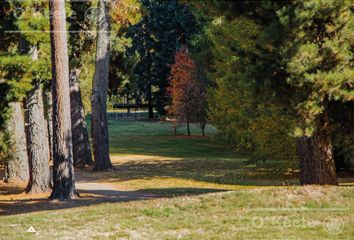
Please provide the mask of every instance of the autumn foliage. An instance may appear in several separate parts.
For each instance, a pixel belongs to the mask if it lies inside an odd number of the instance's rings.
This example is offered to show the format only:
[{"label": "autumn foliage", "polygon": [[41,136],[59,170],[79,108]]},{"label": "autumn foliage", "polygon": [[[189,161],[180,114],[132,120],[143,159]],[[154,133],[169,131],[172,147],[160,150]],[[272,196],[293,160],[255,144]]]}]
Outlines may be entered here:
[{"label": "autumn foliage", "polygon": [[206,120],[206,110],[205,112],[206,101],[205,92],[201,84],[198,80],[198,71],[195,62],[189,57],[187,48],[183,47],[175,54],[175,63],[171,67],[171,73],[169,78],[170,86],[168,89],[172,104],[170,107],[169,112],[176,120],[177,125],[178,124],[186,122],[188,129],[188,135],[190,135],[190,131],[189,124],[192,122],[198,122],[200,125],[204,136],[204,131]]}]

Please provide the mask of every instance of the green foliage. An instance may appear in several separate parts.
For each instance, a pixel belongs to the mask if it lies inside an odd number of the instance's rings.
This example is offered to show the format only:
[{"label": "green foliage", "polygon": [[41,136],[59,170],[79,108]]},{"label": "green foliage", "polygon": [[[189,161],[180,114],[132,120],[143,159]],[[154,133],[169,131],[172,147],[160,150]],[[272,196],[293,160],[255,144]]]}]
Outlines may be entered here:
[{"label": "green foliage", "polygon": [[[332,115],[333,142],[336,148],[347,153],[351,151],[348,143],[353,139],[338,126],[351,122],[350,114],[343,104],[353,101],[354,92],[353,49],[353,16],[350,1],[339,2],[333,1],[312,0],[308,1],[276,2],[264,1],[259,4],[249,1],[230,3],[224,12],[221,7],[226,1],[206,3],[206,12],[214,19],[208,30],[208,35],[213,43],[213,52],[214,61],[209,72],[215,84],[209,91],[210,118],[233,147],[250,150],[258,157],[284,159],[295,159],[295,139],[289,136],[311,135],[317,126],[317,116],[328,110],[328,106],[335,102],[339,111]],[[342,124],[338,124],[339,118]]]},{"label": "green foliage", "polygon": [[[48,2],[43,0],[29,1],[20,1],[13,0],[5,2],[2,6],[7,11],[1,12],[0,28],[5,30],[4,35],[4,44],[0,44],[0,88],[1,92],[0,101],[0,124],[1,128],[0,133],[0,158],[10,159],[12,150],[11,147],[11,133],[7,132],[6,123],[9,118],[10,114],[8,107],[8,103],[12,101],[22,101],[29,90],[31,90],[34,82],[47,83],[51,80],[49,36],[48,32],[49,28]],[[33,60],[31,54],[38,55],[38,59]],[[35,53],[33,50],[35,46]]]},{"label": "green foliage", "polygon": [[18,29],[17,34],[21,34],[22,37],[31,45],[36,45],[40,42],[44,42],[48,43],[50,41],[48,32],[49,28],[49,12],[48,1],[44,0],[26,0],[22,1],[16,0],[11,0],[9,1],[12,11],[10,14],[16,15],[16,19],[15,23]]},{"label": "green foliage", "polygon": [[[12,27],[7,34],[11,36],[13,41],[7,48],[2,48],[0,54],[0,78],[6,80],[5,83],[7,86],[6,101],[21,101],[28,91],[31,90],[33,82],[49,82],[51,78],[50,61],[49,35],[46,30],[49,30],[48,5],[47,1],[40,0],[36,1],[15,1],[8,1],[9,10],[6,17],[12,20]],[[30,55],[31,46],[36,46],[38,53],[38,60],[33,60]]]},{"label": "green foliage", "polygon": [[295,1],[279,10],[278,13],[280,23],[287,29],[285,41],[281,49],[282,55],[282,61],[286,63],[286,69],[289,75],[287,79],[288,84],[295,87],[298,96],[297,103],[297,108],[300,118],[300,122],[298,134],[311,135],[316,127],[316,118],[327,109],[328,101],[337,101],[346,102],[354,100],[354,87],[353,36],[354,27],[353,22],[352,5],[351,1],[336,1],[312,0],[310,1]]},{"label": "green foliage", "polygon": [[125,100],[128,98],[135,97],[136,93],[135,82],[135,77],[133,73],[133,70],[136,64],[136,56],[127,56],[127,51],[132,45],[132,39],[127,36],[126,35],[130,26],[138,23],[141,19],[141,3],[137,0],[125,0],[123,1],[116,1],[112,8],[112,30],[113,34],[111,40],[110,70],[109,73],[109,91],[110,99],[117,99],[122,98]]},{"label": "green foliage", "polygon": [[10,159],[11,159],[11,150],[8,148],[11,146],[10,135],[5,131],[0,131],[0,164],[2,165],[6,164],[4,163]]},{"label": "green foliage", "polygon": [[[239,151],[253,152],[252,160],[260,160],[271,159],[292,161],[296,158],[295,141],[290,135],[291,129],[294,125],[291,112],[273,100],[273,93],[267,88],[277,80],[273,71],[273,63],[269,61],[270,55],[273,59],[277,54],[274,50],[274,38],[270,38],[265,34],[272,28],[265,22],[261,22],[247,16],[241,15],[229,20],[223,17],[218,17],[210,26],[207,33],[213,44],[213,61],[209,77],[215,81],[209,90],[210,120],[220,131],[220,133],[232,147]],[[281,84],[276,87],[281,88]]]},{"label": "green foliage", "polygon": [[294,119],[290,118],[286,112],[277,105],[264,106],[260,104],[257,108],[257,117],[250,123],[250,131],[252,138],[252,142],[254,147],[253,152],[253,160],[260,160],[264,161],[267,159],[272,159],[286,161],[292,164],[296,163],[296,143],[294,137],[290,134],[295,124]]},{"label": "green foliage", "polygon": [[132,46],[129,53],[130,55],[137,54],[140,60],[136,65],[133,72],[138,76],[138,85],[140,92],[140,97],[146,100],[153,100],[160,113],[164,113],[163,107],[168,102],[166,98],[166,90],[168,86],[168,78],[170,70],[170,66],[173,62],[175,53],[181,45],[189,45],[192,35],[198,32],[198,22],[187,5],[181,4],[176,0],[168,1],[167,0],[159,1],[143,0],[142,4],[145,14],[140,22],[131,27],[128,36],[132,38]]},{"label": "green foliage", "polygon": [[13,55],[0,57],[0,76],[4,79],[6,79],[6,83],[8,86],[9,90],[7,93],[7,101],[21,101],[28,91],[32,89],[32,85],[33,81],[38,81],[49,80],[50,74],[48,63],[45,61],[33,61],[31,57],[27,55],[19,55],[17,54]]},{"label": "green foliage", "polygon": [[13,156],[14,149],[13,148],[12,139],[11,137],[12,133],[8,131],[7,127],[6,126],[6,120],[9,119],[11,113],[9,108],[1,106],[1,103],[0,106],[0,125],[2,128],[0,131],[0,164],[5,164],[5,162],[11,160]]}]

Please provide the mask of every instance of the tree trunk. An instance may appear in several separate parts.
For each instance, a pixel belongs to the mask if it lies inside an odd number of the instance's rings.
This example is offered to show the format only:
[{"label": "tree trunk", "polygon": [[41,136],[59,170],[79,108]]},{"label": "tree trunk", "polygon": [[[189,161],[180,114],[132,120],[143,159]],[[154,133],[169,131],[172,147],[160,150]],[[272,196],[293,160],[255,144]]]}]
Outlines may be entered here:
[{"label": "tree trunk", "polygon": [[319,118],[317,124],[317,129],[311,137],[303,136],[298,139],[298,154],[300,161],[300,183],[303,185],[309,184],[330,185],[337,185],[338,183],[336,172],[335,163],[333,157],[332,147],[331,142],[331,132],[329,120],[327,110]]},{"label": "tree trunk", "polygon": [[109,64],[109,40],[110,42],[109,28],[108,9],[104,0],[99,0],[99,10],[97,28],[96,61],[95,65],[95,70],[93,82],[93,90],[91,98],[92,112],[91,117],[92,121],[91,126],[93,144],[94,160],[94,170],[98,171],[103,170],[108,170],[113,168],[109,154],[109,141],[107,117],[106,115],[107,109],[106,103],[107,99],[108,78]]},{"label": "tree trunk", "polygon": [[82,101],[80,86],[78,78],[78,69],[74,69],[70,71],[70,90],[71,112],[72,132],[73,146],[73,150],[74,166],[79,167],[83,167],[86,165],[92,165],[93,163],[88,133],[87,130],[85,113]]},{"label": "tree trunk", "polygon": [[148,95],[147,93],[148,100],[147,98],[148,102],[148,117],[149,119],[153,119],[154,117],[153,109],[152,94],[151,86],[149,86],[148,89]]},{"label": "tree trunk", "polygon": [[204,124],[201,125],[202,134],[203,138],[205,135],[205,129],[206,125]]},{"label": "tree trunk", "polygon": [[25,191],[28,193],[36,193],[45,192],[50,189],[50,180],[49,157],[49,148],[47,134],[47,127],[44,114],[44,110],[42,90],[41,86],[39,82],[35,82],[32,90],[27,94],[26,101],[26,111],[27,133],[27,139],[29,163],[30,175],[30,179]]},{"label": "tree trunk", "polygon": [[187,132],[189,137],[191,135],[190,128],[190,124],[188,120],[187,121]]},{"label": "tree trunk", "polygon": [[72,146],[71,120],[70,101],[69,70],[69,65],[66,28],[65,5],[65,1],[51,0],[49,2],[49,7],[51,16],[50,21],[50,26],[52,74],[53,113],[53,164],[53,190],[51,194],[50,199],[68,200],[76,197]]},{"label": "tree trunk", "polygon": [[130,99],[128,93],[126,97],[126,102],[128,106],[127,109],[127,115],[130,116],[131,111],[129,106],[130,102]]},{"label": "tree trunk", "polygon": [[49,89],[44,92],[44,96],[46,108],[46,112],[47,128],[47,136],[49,144],[49,160],[52,161],[53,161],[53,123],[52,119],[53,115],[52,104],[52,96],[51,89]]},{"label": "tree trunk", "polygon": [[21,102],[12,102],[8,104],[11,109],[11,117],[7,124],[7,130],[11,135],[11,139],[13,151],[12,154],[12,159],[6,162],[5,171],[5,182],[27,182],[29,178],[29,167],[28,162],[27,147],[25,129],[25,124]]}]

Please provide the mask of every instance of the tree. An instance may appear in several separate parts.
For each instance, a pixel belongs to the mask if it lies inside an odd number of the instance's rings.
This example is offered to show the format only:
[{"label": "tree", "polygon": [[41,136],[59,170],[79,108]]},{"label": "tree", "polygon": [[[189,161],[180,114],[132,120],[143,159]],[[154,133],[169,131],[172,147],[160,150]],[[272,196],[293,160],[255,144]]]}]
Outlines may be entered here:
[{"label": "tree", "polygon": [[[50,189],[50,175],[49,162],[50,158],[49,149],[49,140],[47,136],[47,123],[45,117],[45,110],[43,102],[43,83],[47,80],[33,75],[32,78],[32,89],[27,92],[25,100],[26,126],[30,178],[27,186],[25,190],[28,193],[34,193],[45,192]],[[26,34],[25,29],[31,29],[33,25],[37,28],[47,29],[48,25],[45,17],[41,13],[37,19],[31,19],[28,13],[24,13],[18,21],[20,28],[24,33],[25,38],[21,44],[31,57],[32,63],[35,66],[40,57],[44,58],[46,57],[45,53],[40,54],[38,47],[41,40],[32,33]],[[37,4],[33,3],[26,7],[45,7],[46,3],[42,1]],[[23,8],[29,3],[24,3]],[[40,68],[33,70],[37,71],[41,69]],[[28,24],[25,20],[29,20]],[[39,23],[35,21],[40,21]]]},{"label": "tree", "polygon": [[84,109],[81,94],[80,85],[78,77],[79,69],[74,69],[70,71],[70,90],[71,112],[72,129],[73,145],[73,151],[74,165],[77,167],[83,167],[86,165],[93,165],[93,162],[91,153],[91,149],[87,130],[85,110]]},{"label": "tree", "polygon": [[50,196],[50,199],[73,199],[76,195],[75,186],[72,145],[71,123],[70,102],[69,75],[69,64],[67,43],[65,9],[65,1],[49,0],[49,7],[51,15],[50,22],[50,30],[52,61],[52,70],[53,116],[53,155],[54,159],[53,174],[53,190]]},{"label": "tree", "polygon": [[69,35],[69,43],[71,48],[70,55],[70,90],[71,110],[72,132],[74,165],[77,167],[82,167],[86,165],[93,165],[91,150],[86,123],[86,117],[82,99],[80,84],[80,80],[79,80],[82,67],[85,63],[85,57],[84,53],[93,49],[94,43],[90,36],[88,36],[87,31],[90,27],[86,14],[91,6],[91,2],[83,2],[71,1],[71,8],[76,14],[69,19],[70,21],[69,31],[74,32]]},{"label": "tree", "polygon": [[146,14],[139,23],[131,26],[128,36],[132,38],[132,46],[129,51],[130,55],[137,54],[141,60],[135,65],[134,72],[138,77],[138,85],[145,98],[149,105],[149,118],[153,118],[153,104],[161,115],[165,113],[164,106],[168,104],[166,91],[168,86],[168,79],[170,72],[170,66],[173,62],[176,51],[183,45],[189,46],[193,34],[197,33],[199,29],[198,22],[190,10],[188,5],[182,4],[175,0],[167,0],[159,1],[143,0],[142,5]]},{"label": "tree", "polygon": [[[7,31],[15,28],[15,20],[13,14],[6,14],[5,11],[1,11],[0,14],[0,62],[0,79],[5,79],[0,81],[0,92],[3,94],[0,97],[0,145],[0,153],[5,159],[5,181],[10,182],[26,182],[29,178],[29,172],[27,152],[27,147],[25,131],[25,125],[23,113],[23,107],[21,101],[23,94],[19,94],[22,96],[13,96],[22,91],[15,91],[9,84],[10,71],[11,66],[7,65],[8,69],[6,69],[6,64],[4,64],[4,60],[8,63],[9,58],[3,56],[7,53],[13,51],[11,44],[17,41],[16,37],[12,34],[6,34]],[[11,9],[10,3],[1,0],[1,5],[3,9]],[[26,89],[27,84],[20,86]]]},{"label": "tree", "polygon": [[334,101],[345,103],[354,100],[353,78],[354,74],[352,57],[353,53],[353,47],[352,34],[354,30],[352,8],[350,1],[337,2],[339,1],[294,1],[279,12],[280,23],[288,30],[286,41],[283,48],[283,56],[289,76],[286,81],[297,90],[296,107],[299,118],[297,131],[298,141],[298,153],[300,161],[300,184],[329,184],[334,185],[338,183],[333,155],[331,123],[329,117],[329,105]]},{"label": "tree", "polygon": [[12,146],[11,154],[11,158],[6,161],[5,172],[5,182],[27,182],[29,178],[29,171],[27,151],[27,145],[26,138],[23,112],[23,108],[21,102],[17,101],[9,103],[9,108],[11,112],[10,116],[11,116],[7,123],[7,130],[11,137],[10,143]]},{"label": "tree", "polygon": [[105,0],[100,0],[98,6],[99,12],[97,20],[97,33],[96,54],[95,71],[93,81],[93,86],[91,100],[92,109],[91,118],[91,127],[93,144],[94,158],[95,162],[94,166],[94,170],[98,171],[103,170],[108,170],[114,168],[110,160],[109,151],[109,138],[107,116],[106,117],[107,109],[107,91],[109,80],[108,81],[109,67],[109,59],[110,33],[108,9],[108,4]]},{"label": "tree", "polygon": [[[47,4],[43,1],[33,2],[28,2],[8,1],[8,8],[10,15],[14,16],[16,14],[17,17],[12,19],[13,23],[12,30],[17,30],[22,34],[18,34],[13,43],[16,47],[9,48],[10,51],[1,59],[2,70],[8,86],[6,97],[8,101],[21,101],[26,95],[26,120],[28,124],[26,126],[30,181],[26,189],[27,192],[34,192],[47,191],[49,187],[49,175],[48,154],[49,148],[46,136],[46,124],[44,116],[44,112],[42,90],[42,83],[48,81],[48,61],[46,61],[46,49],[45,47],[47,38],[39,33],[35,34],[32,32],[46,30],[47,24],[43,13],[36,10],[36,18],[32,18],[33,9],[39,9]],[[17,139],[17,143],[13,143],[15,146],[26,141],[23,139],[21,140]],[[19,13],[13,11],[17,8],[24,8],[24,11]],[[22,129],[20,121],[18,129]],[[22,160],[28,160],[24,156]],[[21,116],[18,117],[21,122]],[[11,164],[8,166],[16,166]]]},{"label": "tree", "polygon": [[[260,4],[251,1],[233,3],[219,12],[224,12],[225,16],[214,20],[215,29],[211,31],[211,38],[214,43],[214,70],[211,74],[216,83],[216,87],[210,91],[211,115],[215,125],[233,142],[247,147],[254,152],[261,150],[266,157],[275,156],[272,147],[266,144],[267,139],[283,139],[274,146],[287,146],[283,150],[293,145],[293,141],[287,137],[289,133],[296,136],[298,141],[297,155],[299,156],[301,173],[300,182],[304,184],[337,184],[332,148],[332,126],[339,126],[335,122],[338,117],[333,117],[330,106],[335,105],[343,110],[353,98],[353,69],[351,57],[354,48],[349,36],[353,29],[350,2],[320,1],[304,1],[278,2],[264,1]],[[348,111],[344,110],[339,119],[343,122],[349,123]],[[226,4],[226,0],[216,4]],[[225,12],[226,8],[234,10]],[[336,133],[334,138],[340,137]],[[346,148],[345,144],[339,144]]]},{"label": "tree", "polygon": [[176,119],[177,123],[186,122],[187,126],[188,135],[191,135],[190,128],[190,122],[199,121],[204,137],[204,130],[206,122],[206,107],[205,94],[197,78],[197,71],[195,62],[189,57],[187,48],[183,47],[176,53],[175,62],[171,67],[170,84],[169,91],[172,102],[170,112]]},{"label": "tree", "polygon": [[39,82],[34,83],[33,89],[27,94],[26,101],[26,118],[28,126],[27,127],[27,136],[28,154],[29,160],[30,178],[26,190],[27,193],[36,193],[45,192],[50,189],[49,151],[48,140],[46,133],[47,123],[46,125],[44,114],[42,88]]}]

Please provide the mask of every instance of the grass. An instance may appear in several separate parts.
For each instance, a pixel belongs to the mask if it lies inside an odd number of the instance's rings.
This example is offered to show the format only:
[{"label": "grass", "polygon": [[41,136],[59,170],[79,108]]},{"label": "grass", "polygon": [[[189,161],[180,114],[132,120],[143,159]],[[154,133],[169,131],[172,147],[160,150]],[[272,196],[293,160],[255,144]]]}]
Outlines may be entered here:
[{"label": "grass", "polygon": [[[223,193],[215,193],[197,196],[190,196],[153,200],[118,203],[105,203],[65,210],[56,210],[30,213],[21,215],[4,217],[0,219],[2,239],[102,239],[351,239],[354,235],[353,223],[354,214],[352,210],[354,195],[353,190],[347,187],[282,187],[235,191]],[[38,231],[34,234],[25,232],[31,225]]]},{"label": "grass", "polygon": [[[216,130],[209,126],[207,130],[207,137],[195,136],[189,137],[184,135],[174,136],[171,124],[164,122],[152,122],[110,121],[110,134],[111,158],[115,166],[116,171],[95,173],[91,172],[81,172],[87,178],[97,182],[108,183],[127,193],[134,194],[153,194],[164,197],[159,199],[118,202],[114,199],[95,200],[83,194],[81,199],[72,202],[54,203],[44,200],[38,201],[28,200],[5,200],[23,210],[8,216],[0,216],[0,239],[185,239],[352,239],[354,235],[354,190],[352,186],[329,187],[310,186],[304,187],[298,186],[298,170],[285,163],[272,161],[264,163],[250,163],[247,156],[236,153],[224,147],[223,143],[215,137]],[[36,229],[36,233],[28,233],[27,230],[31,225]],[[198,129],[193,125],[191,133],[198,134]],[[340,179],[348,185],[352,179]],[[184,133],[186,129],[180,129],[180,133]]]},{"label": "grass", "polygon": [[[182,134],[186,132],[185,128],[179,129],[179,135],[175,137],[171,123],[165,122],[152,122],[110,121],[109,125],[110,131],[110,140],[111,158],[118,171],[105,173],[90,173],[91,177],[99,178],[116,184],[123,189],[144,191],[162,194],[168,196],[175,194],[209,192],[213,190],[233,190],[247,187],[292,185],[298,183],[298,171],[281,162],[269,161],[265,163],[250,164],[248,156],[239,154],[225,147],[224,143],[215,136],[217,130],[211,126],[206,127],[206,138],[199,135],[187,136]],[[195,134],[200,134],[200,130],[193,124],[190,131]]]}]

